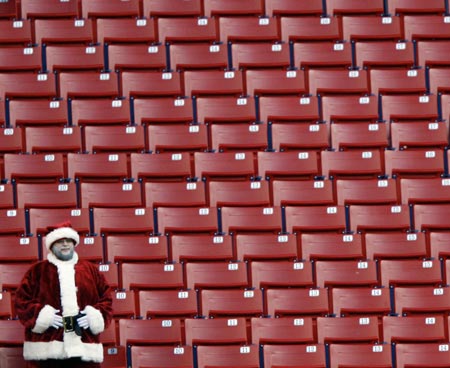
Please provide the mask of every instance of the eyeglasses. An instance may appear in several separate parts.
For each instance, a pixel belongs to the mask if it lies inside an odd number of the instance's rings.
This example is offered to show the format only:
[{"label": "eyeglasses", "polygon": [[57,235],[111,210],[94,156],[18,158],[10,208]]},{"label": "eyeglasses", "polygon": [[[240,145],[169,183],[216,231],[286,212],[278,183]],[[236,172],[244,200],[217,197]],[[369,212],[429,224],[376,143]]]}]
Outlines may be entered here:
[{"label": "eyeglasses", "polygon": [[74,239],[67,238],[63,238],[58,240],[57,240],[52,244],[55,245],[62,245],[66,243],[69,243],[73,245],[76,243],[72,240]]}]

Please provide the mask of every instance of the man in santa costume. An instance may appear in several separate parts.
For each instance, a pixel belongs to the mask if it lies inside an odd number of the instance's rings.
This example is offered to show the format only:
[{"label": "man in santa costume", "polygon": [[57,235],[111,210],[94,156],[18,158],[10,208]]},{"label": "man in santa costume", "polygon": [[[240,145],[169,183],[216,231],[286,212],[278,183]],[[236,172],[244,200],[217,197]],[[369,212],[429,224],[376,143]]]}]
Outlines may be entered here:
[{"label": "man in santa costume", "polygon": [[74,249],[79,243],[79,235],[71,226],[69,222],[52,227],[45,238],[45,245],[48,251],[47,259],[32,265],[25,275],[15,294],[15,306],[17,314],[25,328],[25,339],[23,349],[24,357],[29,367],[38,368],[70,368],[81,367],[98,368],[103,360],[103,347],[99,340],[99,336],[112,320],[112,300],[110,288],[105,279],[94,264],[80,259]]}]

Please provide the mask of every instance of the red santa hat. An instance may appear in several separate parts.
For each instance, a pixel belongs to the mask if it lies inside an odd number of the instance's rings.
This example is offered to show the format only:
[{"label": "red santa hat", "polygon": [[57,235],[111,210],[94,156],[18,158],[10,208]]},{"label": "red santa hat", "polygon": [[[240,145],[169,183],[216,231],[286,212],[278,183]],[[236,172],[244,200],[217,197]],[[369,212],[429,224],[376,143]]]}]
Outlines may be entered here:
[{"label": "red santa hat", "polygon": [[52,245],[55,241],[65,238],[72,239],[77,247],[79,241],[79,235],[76,230],[73,229],[70,222],[64,222],[47,228],[49,231],[45,238],[45,244],[46,247],[49,252]]}]

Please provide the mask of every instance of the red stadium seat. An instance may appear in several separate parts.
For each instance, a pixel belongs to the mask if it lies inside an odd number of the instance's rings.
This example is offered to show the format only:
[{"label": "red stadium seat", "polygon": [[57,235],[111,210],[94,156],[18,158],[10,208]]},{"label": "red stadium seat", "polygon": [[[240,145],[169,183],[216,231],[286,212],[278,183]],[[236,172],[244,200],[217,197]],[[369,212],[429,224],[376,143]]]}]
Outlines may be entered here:
[{"label": "red stadium seat", "polygon": [[240,123],[236,124],[214,124],[210,126],[210,140],[209,149],[213,151],[235,151],[233,152],[240,151],[264,151],[268,150],[269,144],[266,124],[255,124]]},{"label": "red stadium seat", "polygon": [[226,46],[221,44],[199,43],[179,43],[177,44],[171,44],[169,48],[170,62],[170,67],[172,70],[179,71],[203,69],[214,69],[223,70],[229,67],[228,55]]},{"label": "red stadium seat", "polygon": [[126,291],[120,290],[122,291],[116,291],[112,293],[112,298],[113,316],[115,319],[122,318],[135,318],[136,314],[135,295],[135,291]]},{"label": "red stadium seat", "polygon": [[198,317],[199,313],[197,303],[197,293],[193,290],[140,290],[138,295],[139,301],[139,316],[146,318],[191,318]]},{"label": "red stadium seat", "polygon": [[234,255],[233,238],[229,235],[209,235],[199,234],[179,235],[175,234],[170,237],[170,252],[171,260],[175,262],[180,262],[211,261],[231,261],[235,259]]},{"label": "red stadium seat", "polygon": [[446,322],[443,316],[436,316],[423,315],[419,316],[408,316],[404,317],[390,316],[383,316],[383,340],[388,343],[393,343],[397,344],[404,343],[408,343],[447,342],[446,333]]},{"label": "red stadium seat", "polygon": [[356,204],[350,205],[349,214],[349,226],[351,231],[365,232],[384,231],[403,231],[405,232],[412,229],[413,227],[410,220],[410,212],[407,205],[401,205],[379,204],[375,205],[365,204]]},{"label": "red stadium seat", "polygon": [[379,41],[359,41],[355,43],[355,66],[370,69],[376,67],[406,67],[411,68],[415,65],[414,47],[412,41],[398,41],[383,40]]},{"label": "red stadium seat", "polygon": [[441,366],[446,365],[450,358],[449,347],[448,343],[440,343],[436,342],[430,343],[413,343],[408,341],[408,342],[396,344],[395,350],[396,358],[396,363],[398,368],[405,368],[411,365],[419,364],[426,366],[426,365]]},{"label": "red stadium seat", "polygon": [[412,232],[410,233],[386,231],[387,232],[369,232],[364,235],[365,248],[367,258],[375,260],[388,259],[394,259],[398,258],[402,259],[407,258],[425,258],[429,256],[427,240],[424,232]]},{"label": "red stadium seat", "polygon": [[148,262],[152,261],[163,262],[168,260],[168,241],[166,237],[162,236],[157,236],[119,234],[115,235],[107,235],[105,238],[105,253],[107,262],[116,262],[114,263],[141,261]]},{"label": "red stadium seat", "polygon": [[448,227],[447,215],[449,212],[450,208],[448,203],[440,203],[434,204],[415,204],[413,207],[413,215],[414,227],[416,230],[427,231],[442,231]]},{"label": "red stadium seat", "polygon": [[239,262],[230,262],[222,261],[220,262],[189,262],[185,264],[186,280],[186,284],[187,288],[201,290],[215,288],[229,289],[233,288],[240,289],[246,289],[249,285],[247,271],[245,263]]},{"label": "red stadium seat", "polygon": [[300,19],[296,16],[291,17],[283,16],[280,19],[281,37],[282,41],[287,42],[323,41],[338,41],[343,39],[339,25],[339,21],[337,18],[308,16]]},{"label": "red stadium seat", "polygon": [[[151,18],[121,18],[123,17],[105,18],[101,17],[96,19],[95,25],[96,27],[96,41],[102,44],[108,44],[106,45],[125,43],[140,43],[149,45],[157,41],[157,38],[155,24],[155,20]],[[111,48],[107,48],[110,56]]]},{"label": "red stadium seat", "polygon": [[232,66],[233,68],[246,70],[256,68],[280,68],[285,69],[291,66],[289,46],[287,43],[273,43],[269,42],[253,43],[248,42],[244,43],[232,43],[231,47],[232,61]]},{"label": "red stadium seat", "polygon": [[207,126],[202,124],[185,125],[183,124],[160,124],[150,125],[147,126],[147,132],[148,150],[154,153],[171,152],[200,152],[208,150],[208,137]]},{"label": "red stadium seat", "polygon": [[394,286],[423,286],[430,285],[439,286],[443,284],[443,277],[441,273],[441,268],[439,260],[428,259],[424,260],[414,259],[398,259],[394,260],[382,259],[379,266],[380,272],[380,284],[386,287]]},{"label": "red stadium seat", "polygon": [[273,233],[278,234],[283,231],[282,215],[280,207],[239,206],[235,207],[223,207],[220,209],[221,223],[221,231],[225,233],[231,233],[235,234],[242,233]]},{"label": "red stadium seat", "polygon": [[88,99],[76,99],[70,101],[71,117],[72,125],[82,126],[91,125],[127,125],[131,123],[130,108],[130,103],[128,99],[116,99],[90,98]]},{"label": "red stadium seat", "polygon": [[[115,290],[119,288],[119,277],[118,264],[114,263],[108,263],[110,264],[103,263],[99,263],[98,266],[99,271],[103,274],[107,282],[112,289]],[[112,323],[110,326],[114,326]],[[115,332],[114,335],[115,337]],[[109,335],[105,336],[106,337]]]},{"label": "red stadium seat", "polygon": [[177,319],[151,319],[147,320],[141,319],[120,319],[119,322],[120,344],[124,346],[141,345],[168,345],[173,347],[182,343],[182,337],[181,322]]},{"label": "red stadium seat", "polygon": [[200,97],[196,99],[197,115],[197,119],[199,123],[211,124],[214,123],[252,123],[256,121],[256,114],[255,99],[252,97],[242,97],[238,98],[229,96],[224,96],[220,97]]},{"label": "red stadium seat", "polygon": [[21,12],[17,5],[15,1],[8,1],[3,3],[2,3],[0,7],[0,18],[5,19],[10,19],[12,20],[17,19]]},{"label": "red stadium seat", "polygon": [[211,180],[207,185],[209,206],[219,208],[223,207],[246,206],[259,207],[271,205],[271,199],[269,193],[269,186],[267,181],[215,181]]},{"label": "red stadium seat", "polygon": [[437,259],[446,259],[450,257],[450,253],[449,244],[450,246],[449,238],[450,234],[446,232],[436,231],[430,231],[429,235],[429,239],[430,257]]},{"label": "red stadium seat", "polygon": [[371,260],[317,260],[315,269],[316,285],[319,287],[327,287],[331,288],[338,287],[345,287],[370,286],[374,287],[379,285],[379,281],[377,275],[377,266],[375,261]]},{"label": "red stadium seat", "polygon": [[398,121],[434,121],[438,119],[437,104],[437,95],[431,95],[420,96],[414,95],[384,95],[381,99],[382,119],[387,122]]},{"label": "red stadium seat", "polygon": [[252,318],[251,321],[252,343],[256,345],[261,345],[265,348],[269,348],[273,346],[287,345],[296,346],[308,344],[314,344],[316,341],[315,330],[313,318],[308,316],[286,316],[282,318],[269,317],[271,318]]},{"label": "red stadium seat", "polygon": [[265,9],[266,15],[271,16],[291,16],[299,15],[316,16],[323,15],[323,4],[321,0],[300,1],[296,0],[265,0]]},{"label": "red stadium seat", "polygon": [[76,184],[73,181],[68,183],[18,183],[16,187],[17,207],[26,209],[35,208],[74,208],[78,205]]},{"label": "red stadium seat", "polygon": [[18,319],[14,319],[10,320],[0,320],[0,346],[9,347],[17,347],[23,345],[23,337],[25,332],[25,328]]},{"label": "red stadium seat", "polygon": [[324,368],[327,366],[326,361],[325,344],[292,344],[294,345],[287,344],[285,345],[266,345],[263,349],[263,357],[265,366],[273,367],[280,366],[295,366],[300,368],[304,368],[313,366],[319,368]]},{"label": "red stadium seat", "polygon": [[216,234],[219,230],[217,208],[201,207],[161,207],[157,209],[158,232],[162,234],[167,234],[171,235],[176,234],[193,234],[197,233],[212,234]]},{"label": "red stadium seat", "polygon": [[255,177],[256,174],[253,156],[251,153],[241,152],[219,152],[215,153],[211,152],[195,152],[194,155],[195,177],[200,180],[214,181],[223,180],[243,180],[247,181]]},{"label": "red stadium seat", "polygon": [[445,55],[448,51],[450,46],[450,40],[419,40],[417,43],[417,64],[424,67],[436,68],[443,67],[449,67],[449,62]]},{"label": "red stadium seat", "polygon": [[264,96],[259,98],[260,120],[263,122],[292,122],[317,123],[320,119],[320,115],[318,99],[316,96],[305,97],[289,96]]},{"label": "red stadium seat", "polygon": [[9,102],[9,110],[10,126],[15,127],[43,126],[52,125],[65,126],[69,125],[69,116],[67,106],[67,101],[63,101],[43,99],[22,100],[14,99]]},{"label": "red stadium seat", "polygon": [[63,158],[62,153],[48,154],[35,154],[19,155],[11,153],[4,154],[4,162],[5,178],[12,181],[19,182],[56,182],[65,178]]},{"label": "red stadium seat", "polygon": [[51,209],[45,208],[32,208],[28,211],[30,224],[29,227],[30,233],[36,236],[39,235],[43,236],[48,232],[47,227],[50,224],[57,224],[65,221],[69,221],[74,229],[82,235],[87,235],[92,233],[90,226],[89,209],[67,208],[55,208]]},{"label": "red stadium seat", "polygon": [[[162,72],[167,68],[166,51],[165,47],[157,45],[150,45],[144,44],[127,42],[129,43],[120,43],[108,45],[108,70],[119,72],[130,71],[147,71]],[[130,20],[121,20],[125,22]]]},{"label": "red stadium seat", "polygon": [[106,346],[106,343],[103,348],[104,352],[104,360],[102,364],[106,368],[115,368],[118,366],[122,368],[126,367],[127,361],[126,352],[126,348],[123,346]]},{"label": "red stadium seat", "polygon": [[[4,290],[14,292],[19,286],[26,272],[30,267],[31,263],[21,262],[16,263],[0,263],[0,282]],[[5,338],[8,334],[2,332],[0,335],[0,345],[2,345],[2,337],[5,336]],[[4,321],[0,320],[0,323],[4,323]],[[23,335],[21,338],[23,342]]]},{"label": "red stadium seat", "polygon": [[0,44],[3,46],[29,46],[32,42],[32,28],[30,19],[23,19],[17,20],[3,19],[3,17],[0,21]]},{"label": "red stadium seat", "polygon": [[445,5],[442,1],[438,0],[424,1],[426,0],[416,0],[412,1],[404,0],[390,0],[388,6],[388,12],[392,15],[396,15],[415,14],[422,14],[429,13],[442,14],[446,12]]},{"label": "red stadium seat", "polygon": [[[306,262],[298,261],[269,259],[271,260],[254,260],[249,265],[250,269],[252,288],[271,289],[285,288],[293,287],[310,288],[314,286],[312,266],[310,262]],[[313,297],[318,296],[311,292],[310,296]],[[294,304],[299,300],[295,299]],[[294,299],[290,298],[286,300],[292,300]]]},{"label": "red stadium seat", "polygon": [[126,152],[128,154],[133,152],[137,152],[139,153],[145,151],[145,135],[143,126],[108,126],[86,126],[83,131],[84,143],[84,151],[91,153],[107,152],[112,153]]},{"label": "red stadium seat", "polygon": [[184,96],[182,89],[180,72],[173,72],[145,70],[127,70],[120,73],[121,83],[121,87],[120,94],[126,98],[151,97],[175,97]]},{"label": "red stadium seat", "polygon": [[[25,153],[25,150],[23,146],[23,130],[20,128],[0,128],[0,166],[3,166],[4,155],[8,153],[13,154]],[[3,176],[3,172],[2,174],[0,176]]]},{"label": "red stadium seat", "polygon": [[285,208],[286,224],[286,231],[290,233],[298,233],[322,231],[337,232],[344,232],[346,229],[345,208],[342,206],[288,206]]},{"label": "red stadium seat", "polygon": [[384,179],[337,179],[335,183],[336,187],[337,203],[339,205],[370,204],[390,204],[392,205],[400,203],[397,193],[397,187],[395,179],[389,178]]},{"label": "red stadium seat", "polygon": [[385,170],[386,175],[398,178],[404,178],[408,177],[412,178],[423,177],[436,177],[440,176],[445,172],[444,165],[444,154],[442,149],[424,149],[420,150],[387,150],[384,152]]},{"label": "red stadium seat", "polygon": [[402,316],[420,314],[442,314],[447,315],[445,311],[449,309],[450,301],[449,286],[438,287],[430,286],[409,286],[407,287],[394,287],[395,313]]},{"label": "red stadium seat", "polygon": [[256,41],[275,42],[280,40],[278,28],[278,22],[274,19],[267,17],[241,16],[221,16],[218,21],[218,25],[220,32],[220,42],[227,43],[251,42]]},{"label": "red stadium seat", "polygon": [[131,177],[136,180],[145,181],[181,181],[183,182],[194,177],[191,166],[190,157],[188,153],[172,153],[169,152],[165,153],[151,154],[135,153],[131,153],[130,157],[131,171]]},{"label": "red stadium seat", "polygon": [[313,160],[319,159],[318,153],[322,150],[329,149],[329,132],[326,124],[307,123],[298,122],[300,123],[285,122],[287,123],[269,123],[269,133],[271,140],[271,149],[278,151],[294,151],[304,159],[310,156]]},{"label": "red stadium seat", "polygon": [[352,54],[351,45],[347,43],[336,43],[331,41],[317,42],[296,42],[293,47],[294,57],[294,66],[306,70],[313,68],[348,68],[352,66]]},{"label": "red stadium seat", "polygon": [[213,366],[232,366],[236,368],[255,368],[259,367],[259,349],[257,345],[241,346],[227,346],[199,346],[196,348],[198,368],[207,368]]},{"label": "red stadium seat", "polygon": [[221,16],[244,15],[264,15],[264,3],[260,0],[217,0],[204,0],[204,11],[206,16]]},{"label": "red stadium seat", "polygon": [[384,95],[389,94],[409,94],[424,95],[427,91],[425,68],[394,68],[390,69],[382,68],[372,68],[369,75],[370,81],[371,92],[376,95],[380,94]]},{"label": "red stadium seat", "polygon": [[120,234],[126,235],[139,234],[144,234],[149,235],[154,233],[154,220],[153,211],[149,208],[138,208],[128,207],[120,208],[121,207],[112,208],[104,207],[106,208],[97,207],[93,209],[94,233],[99,235]]},{"label": "red stadium seat", "polygon": [[149,124],[170,123],[176,124],[179,123],[192,123],[194,120],[193,107],[191,99],[183,98],[136,98],[134,101],[134,111],[135,123],[145,125]]},{"label": "red stadium seat", "polygon": [[68,71],[72,72],[77,71],[86,71],[101,72],[104,68],[104,54],[102,46],[98,45],[85,46],[69,45],[63,44],[65,45],[50,45],[45,48],[46,64],[46,70],[53,72],[57,72]]},{"label": "red stadium seat", "polygon": [[328,70],[316,69],[310,69],[308,72],[308,82],[310,94],[322,96],[332,94],[351,94],[363,96],[369,93],[369,78],[366,70],[342,70],[338,69],[336,70],[332,69]]},{"label": "red stadium seat", "polygon": [[254,317],[263,317],[263,297],[261,289],[245,290],[236,290],[232,289],[212,290],[200,290],[200,314],[208,318],[213,318],[239,316],[247,318]]},{"label": "red stadium seat", "polygon": [[389,145],[387,128],[387,124],[380,122],[376,123],[366,122],[353,122],[348,123],[343,123],[331,124],[331,128],[330,132],[331,136],[331,148],[334,150],[364,150],[377,149],[381,152],[385,150]]},{"label": "red stadium seat", "polygon": [[358,316],[350,316],[343,318],[337,317],[333,318],[327,317],[317,317],[317,324],[318,342],[331,344],[336,343],[378,343],[382,341],[382,338],[379,329],[377,317],[373,316],[366,316],[362,317]]},{"label": "red stadium seat", "polygon": [[82,151],[82,133],[80,127],[61,127],[45,126],[41,127],[35,126],[25,128],[25,137],[26,151],[29,153],[47,153],[51,154],[57,152],[65,154],[72,152],[78,153]]},{"label": "red stadium seat", "polygon": [[297,249],[297,241],[295,236],[291,234],[280,235],[267,233],[269,234],[237,234],[235,237],[236,256],[237,260],[249,262],[263,260],[267,260],[267,261],[280,259],[289,260],[300,258]]},{"label": "red stadium seat", "polygon": [[80,238],[80,242],[77,247],[77,253],[79,254],[80,258],[85,259],[91,262],[96,263],[100,263],[104,261],[104,250],[103,239],[98,236],[89,236],[81,235]]},{"label": "red stadium seat", "polygon": [[402,39],[403,31],[399,17],[382,15],[384,16],[362,15],[343,15],[341,19],[342,25],[342,39],[349,41],[363,41],[378,40],[382,39],[387,40],[398,40]]},{"label": "red stadium seat", "polygon": [[[34,262],[39,260],[40,245],[38,243],[38,238],[34,236],[26,237],[12,236],[8,236],[6,235],[1,237],[0,254],[0,262]],[[1,296],[0,298],[0,303],[3,303]]]},{"label": "red stadium seat", "polygon": [[186,344],[191,346],[212,345],[243,345],[248,343],[249,339],[247,334],[245,317],[233,317],[231,318],[214,318],[210,319],[198,318],[189,318],[185,320],[185,324]]},{"label": "red stadium seat", "polygon": [[186,96],[200,96],[223,95],[232,95],[238,97],[244,94],[244,84],[242,71],[238,70],[234,71],[224,70],[187,70],[183,73],[184,85],[184,89]]},{"label": "red stadium seat", "polygon": [[416,148],[439,149],[445,148],[448,144],[448,128],[445,122],[393,122],[390,124],[391,132],[391,144],[394,149],[412,149]]},{"label": "red stadium seat", "polygon": [[70,99],[84,98],[88,97],[93,98],[115,98],[120,97],[119,91],[117,74],[111,72],[85,71],[65,71],[65,70],[58,73],[59,79],[59,96],[65,100]]},{"label": "red stadium seat", "polygon": [[112,207],[142,207],[143,203],[139,183],[123,183],[119,182],[113,183],[98,183],[82,182],[80,186],[80,207],[85,208]]},{"label": "red stadium seat", "polygon": [[362,97],[358,96],[347,96],[339,95],[337,96],[325,96],[321,98],[322,106],[321,117],[325,122],[332,123],[354,122],[356,123],[363,122],[374,123],[379,120],[378,104],[378,100],[376,96],[366,96]]},{"label": "red stadium seat", "polygon": [[301,179],[307,179],[312,180],[314,177],[319,175],[317,156],[308,152],[289,151],[285,152],[275,151],[277,152],[257,152],[258,168],[258,175],[264,179],[268,180]]},{"label": "red stadium seat", "polygon": [[193,354],[193,350],[192,346],[185,345],[176,347],[168,346],[131,346],[131,357],[134,367],[155,366],[170,366],[174,368],[184,368],[192,365],[194,361]]},{"label": "red stadium seat", "polygon": [[67,19],[59,18],[57,19],[35,19],[33,23],[34,29],[34,43],[41,45],[63,45],[72,44],[89,45],[94,42],[94,32],[92,19]]},{"label": "red stadium seat", "polygon": [[159,41],[163,44],[171,44],[183,42],[202,42],[213,43],[218,41],[219,39],[217,32],[217,18],[203,17],[199,18],[195,17],[159,17],[157,20],[158,35]]},{"label": "red stadium seat", "polygon": [[198,16],[202,15],[202,0],[177,0],[173,2],[168,2],[164,0],[143,0],[143,17],[153,17],[157,18],[162,17],[170,17],[193,16]]},{"label": "red stadium seat", "polygon": [[203,207],[207,205],[206,191],[204,182],[148,182],[144,183],[143,192],[145,206],[153,209],[161,207]]},{"label": "red stadium seat", "polygon": [[175,289],[177,290],[184,289],[183,271],[181,263],[166,264],[151,262],[142,262],[140,263],[122,263],[121,268],[121,287],[126,290],[167,289]]},{"label": "red stadium seat", "polygon": [[34,72],[36,73],[41,71],[45,72],[45,69],[42,64],[42,51],[40,46],[32,46],[22,47],[17,46],[13,47],[6,47],[0,48],[0,72]]},{"label": "red stadium seat", "polygon": [[306,84],[304,71],[300,70],[258,69],[250,69],[245,72],[245,85],[247,94],[251,96],[276,95],[281,94],[281,95],[288,94],[296,95],[300,96],[308,92]]},{"label": "red stadium seat", "polygon": [[40,73],[18,72],[11,73],[0,73],[0,98],[4,99],[7,98],[19,98],[23,97],[28,98],[32,97],[35,98],[39,97],[46,98],[50,98],[57,97],[56,80],[55,82],[56,76],[52,73]]},{"label": "red stadium seat", "polygon": [[403,22],[405,33],[405,38],[414,41],[425,40],[448,39],[449,26],[444,15],[438,15],[414,14],[412,15],[407,15],[403,16]]},{"label": "red stadium seat", "polygon": [[20,13],[22,17],[27,19],[50,18],[75,18],[80,16],[79,9],[79,2],[74,0],[64,1],[66,2],[61,2],[58,0],[46,0],[42,2],[38,2],[34,0],[21,0],[20,4]]},{"label": "red stadium seat", "polygon": [[432,203],[443,203],[449,201],[449,188],[447,187],[449,184],[445,178],[432,177],[434,178],[400,178],[400,186],[403,204]]},{"label": "red stadium seat", "polygon": [[334,287],[331,296],[333,308],[333,313],[338,317],[344,317],[356,315],[362,316],[369,315],[374,315],[380,317],[384,315],[388,315],[392,312],[391,309],[390,294],[388,288],[377,288],[361,287],[363,288],[351,287],[344,288]]},{"label": "red stadium seat", "polygon": [[84,0],[80,0],[81,10],[82,8],[82,13],[81,13],[84,18],[91,18],[122,17],[136,17],[140,14],[139,7],[139,0],[133,0],[125,2],[120,1],[98,0],[94,1]]},{"label": "red stadium seat", "polygon": [[314,261],[322,259],[326,260],[355,259],[364,259],[365,255],[365,251],[361,234],[356,233],[352,234],[319,233],[309,233],[301,234],[299,240],[299,249],[301,249],[301,259],[308,261]]},{"label": "red stadium seat", "polygon": [[346,366],[353,367],[366,365],[370,364],[377,367],[384,368],[388,368],[392,367],[392,347],[388,344],[346,344],[332,343],[330,346],[330,368],[336,368]]},{"label": "red stadium seat", "polygon": [[366,3],[362,3],[357,0],[326,0],[326,9],[328,14],[336,16],[349,15],[362,15],[366,14],[373,15],[379,15],[384,13],[384,4],[383,0],[377,0]]},{"label": "red stadium seat", "polygon": [[127,158],[125,153],[110,154],[106,153],[90,154],[81,154],[69,153],[67,156],[67,162],[68,178],[74,181],[92,181],[96,182],[101,181],[124,181],[130,178],[127,166]]},{"label": "red stadium seat", "polygon": [[7,182],[0,185],[0,208],[5,209],[12,209],[16,207],[13,184]]},{"label": "red stadium seat", "polygon": [[329,304],[329,298],[325,288],[281,288],[279,289],[268,289],[266,292],[266,314],[271,316],[274,318],[290,316],[310,316],[315,317],[328,315],[330,313]]},{"label": "red stadium seat", "polygon": [[13,311],[12,300],[11,295],[13,294],[9,291],[2,291],[0,294],[0,318],[3,319],[12,319],[13,315]]},{"label": "red stadium seat", "polygon": [[317,205],[334,205],[336,202],[334,196],[333,184],[331,180],[326,179],[324,180],[273,180],[272,185],[272,202],[274,206]]}]

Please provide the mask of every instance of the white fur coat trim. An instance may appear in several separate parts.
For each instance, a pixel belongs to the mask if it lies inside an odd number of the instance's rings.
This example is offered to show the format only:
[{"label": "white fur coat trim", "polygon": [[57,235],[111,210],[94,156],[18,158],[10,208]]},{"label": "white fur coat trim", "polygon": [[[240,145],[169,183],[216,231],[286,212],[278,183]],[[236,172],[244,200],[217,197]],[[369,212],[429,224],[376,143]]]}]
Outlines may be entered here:
[{"label": "white fur coat trim", "polygon": [[[103,361],[103,348],[102,344],[93,344],[79,343],[68,351],[67,346],[68,342],[66,338],[65,338],[64,342],[60,341],[42,342],[35,342],[25,341],[23,347],[23,355],[25,360],[36,360],[59,359],[66,359],[72,357],[81,357],[81,360],[86,361],[90,361],[100,363]],[[73,334],[76,336],[73,332],[65,335]]]}]

